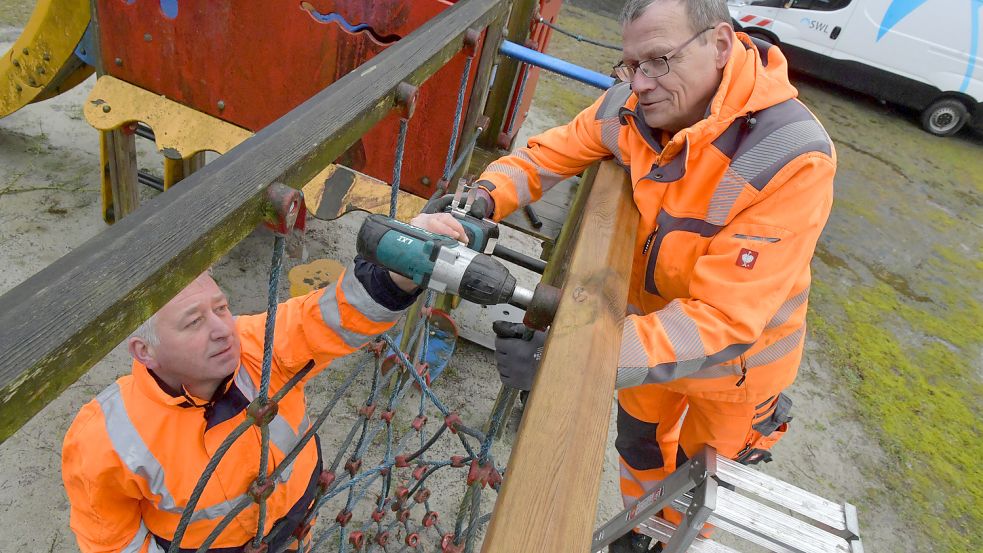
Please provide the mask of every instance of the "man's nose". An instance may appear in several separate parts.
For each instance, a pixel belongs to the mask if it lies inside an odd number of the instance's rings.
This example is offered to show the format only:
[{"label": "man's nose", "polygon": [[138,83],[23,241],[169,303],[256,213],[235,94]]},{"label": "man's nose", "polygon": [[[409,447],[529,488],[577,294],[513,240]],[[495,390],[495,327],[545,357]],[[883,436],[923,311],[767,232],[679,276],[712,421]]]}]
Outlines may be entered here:
[{"label": "man's nose", "polygon": [[632,90],[637,94],[647,92],[655,89],[658,85],[658,80],[654,78],[646,77],[640,70],[636,70],[632,76],[631,85]]},{"label": "man's nose", "polygon": [[231,322],[216,314],[212,313],[209,318],[211,338],[215,340],[222,340],[228,338],[232,333]]}]

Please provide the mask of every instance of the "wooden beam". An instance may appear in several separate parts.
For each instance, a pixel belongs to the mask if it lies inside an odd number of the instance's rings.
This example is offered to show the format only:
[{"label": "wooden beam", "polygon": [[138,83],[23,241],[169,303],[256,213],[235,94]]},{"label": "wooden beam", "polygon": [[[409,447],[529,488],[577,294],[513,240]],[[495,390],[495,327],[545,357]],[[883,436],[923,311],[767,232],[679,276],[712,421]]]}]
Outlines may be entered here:
[{"label": "wooden beam", "polygon": [[544,552],[587,552],[591,543],[619,352],[621,324],[625,314],[633,246],[639,217],[625,172],[612,162],[602,163],[588,198],[565,281],[561,300],[508,465],[508,469],[482,549],[483,553]]},{"label": "wooden beam", "polygon": [[466,29],[482,28],[508,8],[508,0],[463,0],[313,97],[164,194],[159,195],[132,214],[0,297],[0,439],[0,443],[206,268],[251,232],[264,217],[266,188],[275,181],[300,188],[391,111],[395,105],[395,90],[400,81],[419,85],[461,50]]}]

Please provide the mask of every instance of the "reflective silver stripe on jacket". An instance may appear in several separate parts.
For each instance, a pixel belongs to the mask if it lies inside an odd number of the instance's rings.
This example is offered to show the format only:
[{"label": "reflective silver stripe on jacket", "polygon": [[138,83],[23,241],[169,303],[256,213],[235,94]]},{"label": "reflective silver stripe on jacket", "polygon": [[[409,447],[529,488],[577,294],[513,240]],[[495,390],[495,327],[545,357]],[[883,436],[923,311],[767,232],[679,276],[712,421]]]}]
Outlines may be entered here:
[{"label": "reflective silver stripe on jacket", "polygon": [[602,144],[612,155],[615,161],[625,167],[625,161],[618,143],[622,125],[618,113],[630,96],[631,90],[629,83],[618,83],[607,91],[595,115],[595,120],[599,122]]},{"label": "reflective silver stripe on jacket", "polygon": [[[174,498],[165,485],[165,471],[149,449],[136,429],[127,413],[118,383],[114,382],[97,396],[96,400],[102,409],[106,423],[107,434],[119,458],[132,473],[144,479],[151,493],[160,497],[155,506],[158,510],[178,514],[183,513],[184,507],[176,505]],[[196,510],[191,518],[191,522],[202,520],[211,520],[225,516],[244,495],[204,509]]]},{"label": "reflective silver stripe on jacket", "polygon": [[520,168],[506,163],[496,161],[487,166],[484,173],[499,173],[503,174],[510,179],[516,192],[518,200],[518,204],[521,206],[529,205],[532,201],[528,180],[528,176],[526,172]]},{"label": "reflective silver stripe on jacket", "polygon": [[[140,525],[134,537],[121,551],[121,553],[139,553],[141,550],[144,542],[149,534],[149,530],[141,519]],[[164,549],[160,547],[152,537],[149,540],[148,553],[164,553]]]},{"label": "reflective silver stripe on jacket", "polygon": [[[284,455],[288,455],[301,440],[312,424],[306,413],[295,430],[282,415],[277,414],[269,424],[270,439],[273,443]],[[245,367],[240,367],[235,376],[235,383],[246,399],[251,402],[258,396],[258,388]],[[292,462],[281,474],[279,479],[282,483],[287,481],[292,473],[294,464]]]},{"label": "reflective silver stripe on jacket", "polygon": [[718,183],[711,200],[706,221],[712,224],[722,226],[726,223],[729,214],[741,192],[747,182],[728,166],[724,175]]},{"label": "reflective silver stripe on jacket", "polygon": [[350,305],[371,321],[376,322],[387,322],[396,321],[402,315],[403,311],[392,311],[377,303],[354,274],[354,265],[350,263],[342,277],[340,285],[346,301]]},{"label": "reflective silver stripe on jacket", "polygon": [[366,334],[346,328],[342,324],[337,290],[340,285],[346,303],[371,320],[377,322],[395,321],[401,316],[402,312],[389,310],[375,302],[355,275],[353,265],[349,265],[342,277],[341,282],[334,286],[328,286],[319,301],[319,305],[323,321],[345,344],[354,349],[359,348],[376,336],[374,333]]},{"label": "reflective silver stripe on jacket", "polygon": [[778,327],[785,323],[798,308],[807,301],[810,289],[808,286],[798,294],[790,298],[780,306],[775,315],[765,328],[768,329]]},{"label": "reflective silver stripe on jacket", "polygon": [[797,349],[803,338],[805,331],[805,324],[790,334],[769,345],[760,351],[746,358],[745,365],[748,369],[769,364],[779,360]]},{"label": "reflective silver stripe on jacket", "polygon": [[545,193],[562,180],[568,177],[548,170],[542,167],[533,160],[526,150],[518,150],[512,155],[532,165],[536,170],[540,184],[541,192]]},{"label": "reflective silver stripe on jacket", "polygon": [[694,372],[700,368],[706,358],[704,345],[696,323],[684,312],[680,301],[674,300],[656,313],[657,317],[661,322],[675,353],[677,378]]},{"label": "reflective silver stripe on jacket", "polygon": [[[829,138],[822,126],[814,118],[790,123],[770,133],[748,150],[737,156],[731,163],[733,170],[747,181],[756,185],[760,191],[774,173],[768,170],[781,165],[791,159],[789,154],[800,154],[809,151],[810,146],[819,143],[829,143]],[[768,178],[758,178],[766,173]]]}]

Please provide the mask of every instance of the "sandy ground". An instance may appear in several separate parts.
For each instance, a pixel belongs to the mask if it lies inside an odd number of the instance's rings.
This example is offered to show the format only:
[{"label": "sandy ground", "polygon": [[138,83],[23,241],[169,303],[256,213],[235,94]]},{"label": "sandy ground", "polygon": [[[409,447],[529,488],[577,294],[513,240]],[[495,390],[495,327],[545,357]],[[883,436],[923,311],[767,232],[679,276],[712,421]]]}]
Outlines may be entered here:
[{"label": "sandy ground", "polygon": [[[0,120],[0,294],[8,290],[105,228],[99,216],[97,135],[81,117],[81,104],[92,81],[68,93]],[[837,501],[851,501],[860,507],[865,550],[873,552],[905,551],[917,532],[898,516],[897,497],[886,494],[884,483],[870,477],[887,459],[856,414],[852,398],[831,368],[822,363],[817,344],[811,341],[798,380],[792,389],[797,414],[795,429],[774,450],[779,461],[762,467],[764,471]],[[106,385],[128,370],[127,354],[118,347],[0,447],[0,552],[29,550],[74,551],[75,543],[67,524],[67,503],[60,483],[60,442],[75,412]],[[448,372],[435,388],[450,408],[459,410],[466,421],[476,426],[486,418],[498,388],[492,353],[462,342]],[[216,278],[229,294],[236,312],[254,312],[264,307],[270,237],[259,231],[231,251],[215,268]],[[353,214],[335,224],[313,223],[307,240],[311,257],[352,258],[354,233],[361,216]],[[333,446],[350,427],[356,405],[362,400],[367,384],[363,379],[338,407],[338,415],[322,433],[326,455],[333,456]],[[599,522],[620,511],[615,450],[609,446],[598,508]],[[312,381],[310,406],[316,413],[347,370],[365,359],[356,355]],[[860,99],[849,108],[873,120],[895,121],[905,116]],[[447,497],[440,510],[449,518],[463,489],[462,479],[450,479],[434,488]],[[560,122],[535,106],[523,131],[527,134]],[[514,416],[504,442],[496,447],[497,458],[504,463],[517,420]],[[0,52],[16,37],[16,30],[0,30]],[[511,235],[503,239],[538,254],[533,244]],[[140,159],[144,166],[156,165],[154,154],[145,148]],[[872,132],[858,140],[881,141],[884,137]]]}]

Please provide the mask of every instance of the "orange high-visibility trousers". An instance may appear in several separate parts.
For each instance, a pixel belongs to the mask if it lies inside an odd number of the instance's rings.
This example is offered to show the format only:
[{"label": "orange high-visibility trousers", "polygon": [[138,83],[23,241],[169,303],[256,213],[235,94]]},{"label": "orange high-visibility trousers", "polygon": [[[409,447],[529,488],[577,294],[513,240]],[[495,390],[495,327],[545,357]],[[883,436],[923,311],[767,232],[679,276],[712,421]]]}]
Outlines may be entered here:
[{"label": "orange high-visibility trousers", "polygon": [[[620,467],[620,484],[624,505],[628,507],[706,445],[713,446],[721,456],[735,459],[755,450],[768,450],[788,429],[790,402],[782,393],[757,403],[728,402],[683,395],[657,383],[621,390],[619,394],[616,447],[619,453]],[[675,513],[663,513],[671,522],[680,522]]]}]

